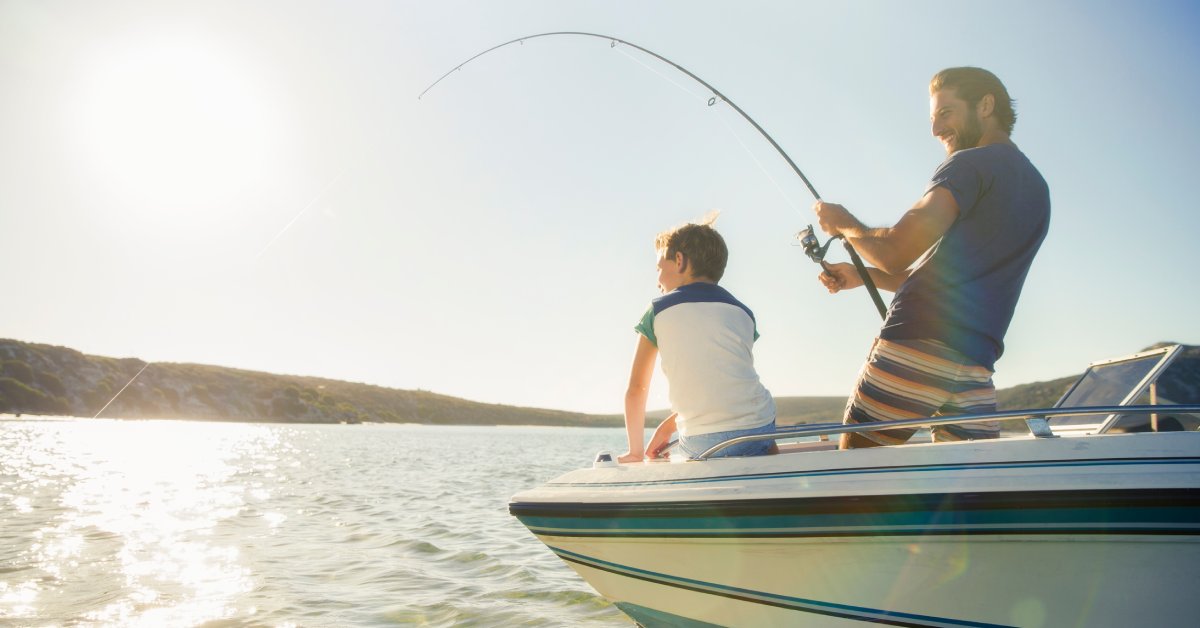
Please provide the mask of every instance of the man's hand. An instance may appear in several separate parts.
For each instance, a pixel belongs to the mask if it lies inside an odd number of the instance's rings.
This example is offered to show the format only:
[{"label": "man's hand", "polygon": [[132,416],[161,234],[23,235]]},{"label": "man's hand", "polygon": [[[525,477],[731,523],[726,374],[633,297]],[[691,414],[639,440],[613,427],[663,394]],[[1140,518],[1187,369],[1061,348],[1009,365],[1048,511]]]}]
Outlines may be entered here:
[{"label": "man's hand", "polygon": [[825,264],[826,270],[817,277],[820,281],[831,294],[858,287],[863,285],[863,281],[852,264],[846,263],[837,263],[835,264]]},{"label": "man's hand", "polygon": [[831,235],[840,235],[851,241],[856,250],[867,263],[885,273],[899,277],[904,276],[916,260],[936,243],[957,219],[959,210],[952,193],[942,185],[929,190],[893,227],[868,228],[840,205],[818,201],[812,206],[822,229]]},{"label": "man's hand", "polygon": [[812,207],[817,217],[820,228],[830,236],[835,236],[850,230],[861,229],[861,223],[842,205],[817,200]]}]

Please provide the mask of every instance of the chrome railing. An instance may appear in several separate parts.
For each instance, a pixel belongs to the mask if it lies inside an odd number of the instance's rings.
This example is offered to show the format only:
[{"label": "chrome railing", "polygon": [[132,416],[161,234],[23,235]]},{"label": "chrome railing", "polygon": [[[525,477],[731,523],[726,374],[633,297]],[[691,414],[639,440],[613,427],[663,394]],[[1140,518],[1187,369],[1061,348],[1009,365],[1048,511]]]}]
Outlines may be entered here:
[{"label": "chrome railing", "polygon": [[696,460],[705,460],[721,450],[739,443],[805,437],[816,437],[902,428],[915,428],[954,424],[967,424],[1010,419],[1025,419],[1031,433],[1037,438],[1056,438],[1048,422],[1049,417],[1087,415],[1096,414],[1104,415],[1119,414],[1123,415],[1168,414],[1200,414],[1200,404],[1186,405],[1144,405],[1027,409],[990,413],[931,417],[855,424],[822,424],[812,427],[779,430],[775,432],[738,437],[717,444],[700,455]]}]

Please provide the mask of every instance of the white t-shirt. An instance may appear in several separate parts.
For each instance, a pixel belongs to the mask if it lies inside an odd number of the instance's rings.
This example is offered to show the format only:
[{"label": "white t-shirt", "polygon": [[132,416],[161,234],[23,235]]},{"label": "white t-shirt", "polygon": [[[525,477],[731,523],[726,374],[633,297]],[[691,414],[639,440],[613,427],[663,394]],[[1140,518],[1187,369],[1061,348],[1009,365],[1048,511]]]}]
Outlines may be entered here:
[{"label": "white t-shirt", "polygon": [[655,299],[635,329],[658,347],[663,371],[667,379],[672,410],[677,413],[676,426],[680,434],[688,436],[761,427],[775,419],[775,404],[770,394],[761,383],[753,364],[752,347],[758,336],[753,313],[722,287],[712,283],[696,282],[680,287]]}]

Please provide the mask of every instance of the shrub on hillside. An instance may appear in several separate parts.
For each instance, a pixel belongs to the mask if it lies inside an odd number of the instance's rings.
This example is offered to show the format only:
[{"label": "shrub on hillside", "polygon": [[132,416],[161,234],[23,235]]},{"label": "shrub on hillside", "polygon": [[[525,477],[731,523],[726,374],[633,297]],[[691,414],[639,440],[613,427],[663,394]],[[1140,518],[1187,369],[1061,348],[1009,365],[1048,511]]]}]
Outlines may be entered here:
[{"label": "shrub on hillside", "polygon": [[114,392],[108,380],[101,380],[96,383],[95,387],[84,393],[82,397],[89,414],[93,414],[99,410],[112,399]]},{"label": "shrub on hillside", "polygon": [[39,370],[36,374],[36,382],[38,386],[52,396],[65,397],[67,393],[64,385],[59,377],[55,374]]},{"label": "shrub on hillside", "polygon": [[26,412],[42,414],[69,414],[69,407],[65,399],[48,395],[17,380],[10,377],[0,377],[0,398],[7,399],[6,406],[0,408],[9,412]]},{"label": "shrub on hillside", "polygon": [[4,360],[0,368],[0,374],[18,381],[28,386],[35,385],[34,372],[31,366],[20,360]]},{"label": "shrub on hillside", "polygon": [[306,413],[307,407],[303,402],[298,399],[286,396],[272,400],[270,416],[274,418],[289,419],[294,419],[302,416]]},{"label": "shrub on hillside", "polygon": [[178,410],[181,398],[179,392],[169,386],[164,388],[156,388],[156,393],[164,398],[164,399],[171,408]]},{"label": "shrub on hillside", "polygon": [[220,407],[218,403],[209,392],[208,386],[201,384],[191,386],[190,396],[202,403],[212,408],[217,409]]}]

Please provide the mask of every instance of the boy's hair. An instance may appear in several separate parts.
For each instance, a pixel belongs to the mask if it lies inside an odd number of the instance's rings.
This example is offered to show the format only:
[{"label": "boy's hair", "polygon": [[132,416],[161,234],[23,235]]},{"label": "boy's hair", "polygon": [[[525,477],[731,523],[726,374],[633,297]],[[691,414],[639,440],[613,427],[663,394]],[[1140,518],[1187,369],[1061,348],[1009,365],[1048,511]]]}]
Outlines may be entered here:
[{"label": "boy's hair", "polygon": [[673,259],[676,253],[682,253],[686,264],[690,264],[693,276],[719,282],[724,273],[728,258],[728,250],[723,237],[711,226],[717,217],[715,211],[699,224],[689,223],[663,232],[657,235],[655,243],[656,250],[665,252],[666,257]]},{"label": "boy's hair", "polygon": [[954,89],[957,96],[972,106],[976,105],[986,94],[992,94],[995,101],[994,113],[1006,133],[1011,134],[1016,120],[1015,102],[1009,95],[1005,87],[994,74],[984,69],[975,67],[956,67],[942,70],[932,78],[929,88],[931,94],[943,89]]}]

